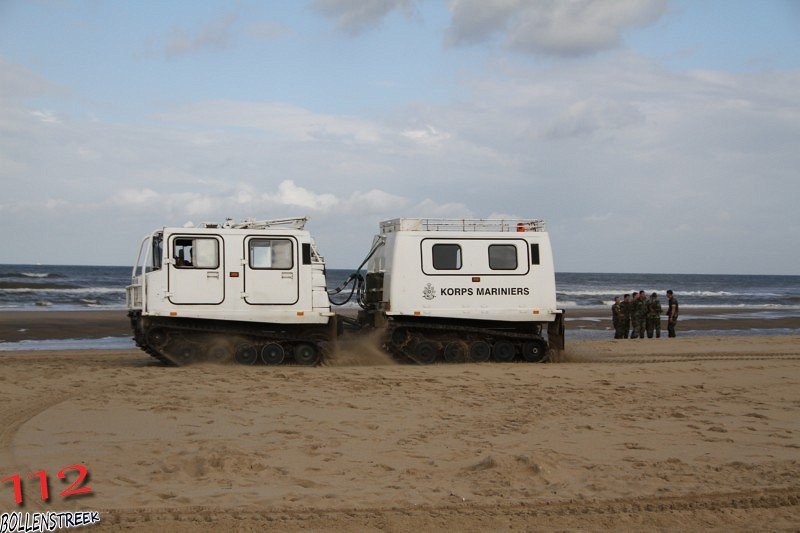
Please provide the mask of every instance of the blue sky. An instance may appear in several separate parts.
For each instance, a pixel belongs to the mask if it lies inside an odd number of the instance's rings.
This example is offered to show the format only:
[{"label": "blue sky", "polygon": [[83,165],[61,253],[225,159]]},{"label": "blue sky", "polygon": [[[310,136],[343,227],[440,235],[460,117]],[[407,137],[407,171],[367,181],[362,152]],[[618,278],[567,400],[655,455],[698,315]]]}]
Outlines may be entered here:
[{"label": "blue sky", "polygon": [[0,220],[8,230],[0,262],[24,263],[127,264],[141,235],[158,226],[256,216],[260,219],[307,213],[319,246],[333,267],[357,266],[381,220],[401,216],[460,217],[515,216],[547,219],[560,271],[740,273],[800,273],[800,218],[795,207],[800,191],[800,3],[789,1],[734,1],[458,0],[320,0],[304,2],[75,2],[70,1],[0,2]]}]

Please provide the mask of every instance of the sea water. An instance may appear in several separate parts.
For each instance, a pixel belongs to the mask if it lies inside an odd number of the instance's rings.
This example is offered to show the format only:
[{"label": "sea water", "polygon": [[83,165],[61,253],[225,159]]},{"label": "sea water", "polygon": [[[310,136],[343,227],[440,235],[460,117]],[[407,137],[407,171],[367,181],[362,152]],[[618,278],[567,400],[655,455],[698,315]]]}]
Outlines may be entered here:
[{"label": "sea water", "polygon": [[[703,307],[762,313],[775,318],[800,315],[800,276],[660,274],[556,273],[557,301],[560,308],[608,308],[615,297],[643,289],[648,296],[656,291],[664,304],[666,290],[672,289],[679,300],[683,314],[687,309]],[[92,309],[121,310],[125,308],[125,287],[130,283],[131,267],[118,266],[0,265],[0,310],[87,310]],[[328,288],[338,287],[351,273],[349,269],[327,269]]]},{"label": "sea water", "polygon": [[[800,317],[800,276],[793,276],[598,273],[556,273],[557,299],[559,308],[566,309],[568,318],[570,309],[609,309],[614,297],[635,291],[644,290],[648,296],[655,291],[666,308],[666,290],[672,289],[680,302],[682,319],[693,318],[692,309],[705,308],[715,310],[710,314],[706,311],[702,316],[722,321],[734,318],[766,319],[775,318]],[[118,266],[0,265],[0,311],[99,310],[125,310],[125,287],[130,284],[131,267]],[[351,274],[351,270],[327,269],[328,289],[336,288]],[[568,338],[598,338],[606,335],[599,325],[593,333],[592,328],[568,332]],[[776,333],[773,329],[762,331]],[[351,301],[347,306],[357,305]]]}]

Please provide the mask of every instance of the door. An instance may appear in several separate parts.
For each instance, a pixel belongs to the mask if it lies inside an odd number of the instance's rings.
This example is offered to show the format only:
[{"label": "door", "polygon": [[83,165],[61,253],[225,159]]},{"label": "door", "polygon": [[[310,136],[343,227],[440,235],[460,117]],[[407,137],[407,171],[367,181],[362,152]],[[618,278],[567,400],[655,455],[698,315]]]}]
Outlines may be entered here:
[{"label": "door", "polygon": [[296,238],[285,236],[251,236],[246,238],[244,243],[245,253],[244,286],[245,302],[252,305],[289,305],[297,303],[299,296],[299,284],[298,247]]},{"label": "door", "polygon": [[209,235],[174,235],[169,238],[168,285],[168,295],[170,303],[177,304],[198,305],[202,304],[211,305],[221,304],[225,298],[224,289],[224,258],[223,242],[220,237]]}]

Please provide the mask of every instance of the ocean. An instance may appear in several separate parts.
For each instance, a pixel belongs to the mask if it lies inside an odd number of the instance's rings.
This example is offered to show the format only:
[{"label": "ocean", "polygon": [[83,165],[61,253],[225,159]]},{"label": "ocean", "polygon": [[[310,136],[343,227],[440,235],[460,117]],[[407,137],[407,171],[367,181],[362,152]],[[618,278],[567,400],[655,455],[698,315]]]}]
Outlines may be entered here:
[{"label": "ocean", "polygon": [[738,318],[748,318],[740,311],[747,311],[755,317],[778,318],[800,316],[800,276],[750,275],[649,274],[557,273],[556,278],[558,303],[563,309],[609,307],[613,304],[614,297],[644,289],[649,299],[651,292],[657,292],[664,305],[666,298],[665,291],[672,289],[680,304],[682,318],[691,308],[702,308],[719,309],[721,313],[727,310],[736,310]]},{"label": "ocean", "polygon": [[[558,305],[567,311],[567,326],[568,338],[603,338],[608,335],[601,329],[569,333],[570,308],[608,310],[615,296],[643,289],[648,294],[658,292],[664,306],[666,289],[672,289],[680,302],[682,319],[694,318],[692,309],[706,308],[702,317],[723,320],[735,318],[766,319],[800,317],[800,276],[653,274],[557,273],[556,278]],[[4,265],[0,265],[0,311],[24,311],[125,310],[125,287],[130,283],[131,267],[113,266]],[[352,271],[342,269],[328,269],[328,288],[337,287]]]},{"label": "ocean", "polygon": [[[726,309],[748,310],[756,315],[773,317],[800,316],[800,276],[652,274],[556,273],[557,302],[561,308],[605,308],[611,305],[615,296],[634,291],[657,292],[662,300],[667,289],[673,289],[683,312],[692,308],[719,308],[721,312]],[[130,283],[131,267],[122,266],[0,265],[0,311],[43,310],[89,310],[93,309],[120,310],[125,309],[125,287]],[[352,271],[342,269],[327,269],[329,289],[338,286]]]}]

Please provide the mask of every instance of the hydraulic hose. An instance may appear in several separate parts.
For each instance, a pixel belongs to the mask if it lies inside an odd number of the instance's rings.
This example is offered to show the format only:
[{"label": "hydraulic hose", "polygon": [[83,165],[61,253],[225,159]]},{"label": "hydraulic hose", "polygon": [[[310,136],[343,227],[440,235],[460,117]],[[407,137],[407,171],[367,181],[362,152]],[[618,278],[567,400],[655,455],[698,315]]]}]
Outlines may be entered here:
[{"label": "hydraulic hose", "polygon": [[[361,274],[361,270],[364,266],[380,247],[384,245],[385,241],[382,237],[374,245],[363,261],[353,273],[345,280],[343,284],[328,293],[329,300],[332,305],[339,306],[344,305],[350,301],[355,296],[356,303],[362,308],[366,309],[367,305],[364,299],[365,280]],[[352,287],[346,299],[339,301],[334,300],[332,297],[344,291],[352,282]]]}]

